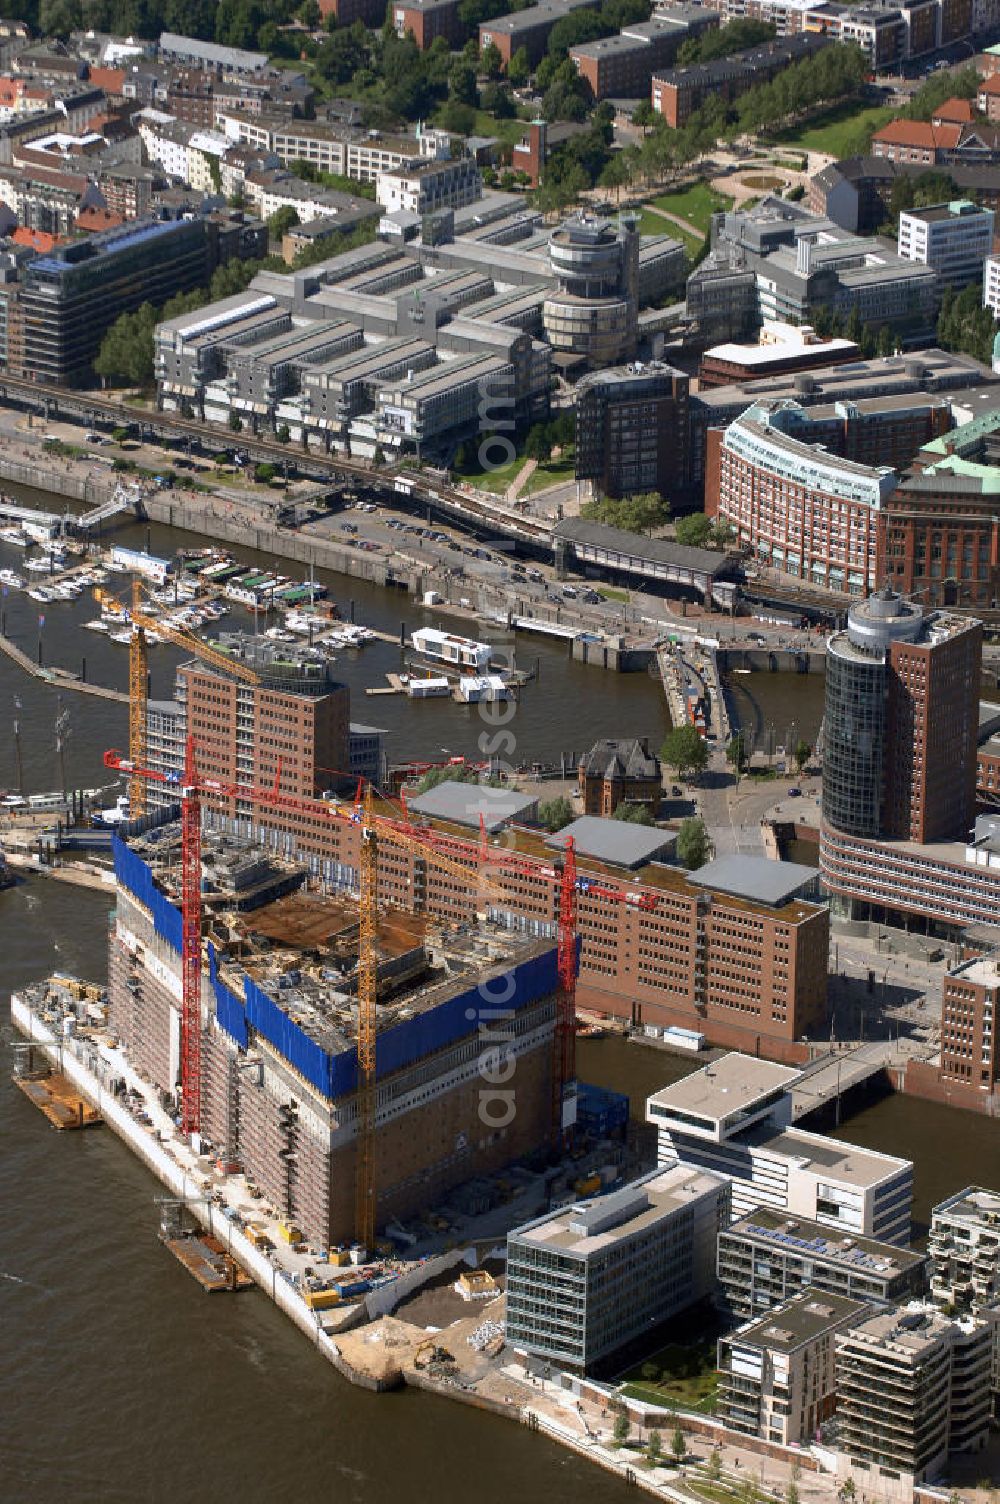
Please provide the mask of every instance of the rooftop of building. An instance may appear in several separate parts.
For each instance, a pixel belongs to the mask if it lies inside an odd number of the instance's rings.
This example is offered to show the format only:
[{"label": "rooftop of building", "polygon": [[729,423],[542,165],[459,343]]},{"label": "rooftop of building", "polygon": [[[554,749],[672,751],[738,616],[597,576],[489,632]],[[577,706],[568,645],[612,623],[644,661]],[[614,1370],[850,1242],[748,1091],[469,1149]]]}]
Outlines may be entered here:
[{"label": "rooftop of building", "polygon": [[214,66],[230,67],[236,71],[259,72],[268,66],[268,55],[264,53],[222,46],[191,37],[164,31],[159,38],[160,53],[174,53],[202,61]]},{"label": "rooftop of building", "polygon": [[714,577],[722,574],[729,565],[724,553],[681,545],[667,540],[646,538],[614,527],[580,518],[565,518],[556,523],[553,531],[555,536],[573,543],[587,545],[625,557],[651,561]]},{"label": "rooftop of building", "polygon": [[850,1269],[889,1276],[907,1271],[926,1262],[925,1254],[891,1245],[857,1234],[839,1236],[821,1224],[767,1207],[758,1207],[732,1223],[725,1231],[726,1238],[736,1237],[763,1238],[792,1254],[844,1266]]},{"label": "rooftop of building", "polygon": [[991,210],[984,209],[970,200],[959,199],[924,207],[905,210],[901,217],[929,224],[968,219],[987,220],[992,221],[993,215]]},{"label": "rooftop of building", "polygon": [[507,789],[499,789],[486,785],[447,779],[426,792],[408,800],[408,808],[411,812],[431,818],[443,820],[478,831],[483,823],[488,832],[494,832],[512,821],[532,818],[537,809],[538,797]]},{"label": "rooftop of building", "polygon": [[[305,892],[306,869],[249,842],[208,830],[203,833],[204,906],[214,958],[212,970],[237,999],[245,997],[247,979],[287,1017],[295,1030],[333,1057],[346,1053],[356,1042],[360,924],[358,904],[352,898]],[[380,909],[376,943],[379,997],[376,1026],[381,1035],[511,973],[511,967],[553,953],[554,941],[524,937],[485,923],[452,927],[382,905]],[[129,840],[129,849],[150,867],[155,880],[175,907],[180,903],[180,825],[167,823]]]},{"label": "rooftop of building", "polygon": [[791,1128],[755,1143],[755,1152],[791,1161],[801,1168],[808,1169],[821,1176],[827,1172],[849,1184],[864,1188],[874,1187],[896,1176],[909,1162],[900,1158],[795,1128]]},{"label": "rooftop of building", "polygon": [[816,51],[827,43],[827,38],[811,34],[800,34],[775,39],[765,44],[705,63],[696,63],[664,70],[654,75],[653,83],[670,86],[707,89],[740,74],[752,74],[766,64],[779,60],[795,61]]},{"label": "rooftop of building", "polygon": [[849,1343],[854,1348],[862,1347],[894,1357],[908,1365],[916,1365],[926,1360],[938,1347],[942,1338],[948,1334],[951,1323],[937,1311],[919,1310],[896,1310],[876,1315],[860,1323],[838,1338],[838,1348]]},{"label": "rooftop of building", "polygon": [[712,359],[746,366],[763,365],[809,355],[818,357],[860,353],[855,341],[837,337],[819,337],[810,325],[794,326],[780,321],[764,319],[757,344],[729,342],[706,349],[703,359]]},{"label": "rooftop of building", "polygon": [[934,1207],[932,1211],[932,1227],[938,1218],[961,1222],[968,1225],[981,1225],[986,1223],[995,1229],[1000,1223],[1000,1192],[980,1186],[968,1186]]},{"label": "rooftop of building", "polygon": [[962,128],[961,124],[948,122],[936,126],[929,122],[895,119],[875,131],[872,138],[873,142],[915,149],[931,150],[940,149],[954,149],[961,139]]},{"label": "rooftop of building", "polygon": [[779,907],[806,893],[815,893],[819,874],[816,868],[787,861],[775,861],[768,858],[742,854],[732,854],[716,858],[689,874],[689,880],[699,886],[771,906]]},{"label": "rooftop of building", "polygon": [[974,957],[954,967],[947,974],[948,979],[992,989],[1000,988],[1000,958],[992,955]]},{"label": "rooftop of building", "polygon": [[736,1113],[748,1111],[774,1094],[788,1092],[801,1076],[802,1070],[730,1051],[711,1064],[659,1090],[648,1098],[648,1107],[656,1105],[671,1111],[721,1119]]},{"label": "rooftop of building", "polygon": [[659,761],[649,750],[647,740],[634,738],[616,739],[605,738],[595,744],[581,761],[581,768],[587,777],[630,777],[647,779],[656,778],[660,775]]},{"label": "rooftop of building", "polygon": [[705,1196],[717,1194],[722,1184],[719,1177],[677,1164],[669,1169],[652,1171],[618,1191],[589,1202],[561,1209],[512,1230],[509,1239],[585,1259],[607,1251],[616,1244],[644,1233]]},{"label": "rooftop of building", "polygon": [[699,391],[692,401],[708,415],[743,409],[756,399],[790,398],[801,400],[805,397],[833,402],[840,399],[857,401],[883,397],[891,407],[895,399],[893,393],[930,393],[963,389],[981,389],[994,394],[994,407],[1000,403],[1000,386],[991,380],[990,370],[966,355],[928,348],[908,355],[849,362],[804,373],[773,376],[765,380],[741,382]]},{"label": "rooftop of building", "polygon": [[727,1345],[759,1348],[788,1353],[812,1342],[832,1329],[855,1319],[860,1320],[870,1308],[866,1302],[854,1300],[842,1295],[808,1288],[799,1295],[774,1308],[765,1315],[743,1325],[724,1339]]},{"label": "rooftop of building", "polygon": [[572,839],[576,854],[590,857],[613,866],[634,870],[670,856],[676,844],[676,832],[645,826],[626,821],[584,814],[547,839],[547,845],[563,849]]}]

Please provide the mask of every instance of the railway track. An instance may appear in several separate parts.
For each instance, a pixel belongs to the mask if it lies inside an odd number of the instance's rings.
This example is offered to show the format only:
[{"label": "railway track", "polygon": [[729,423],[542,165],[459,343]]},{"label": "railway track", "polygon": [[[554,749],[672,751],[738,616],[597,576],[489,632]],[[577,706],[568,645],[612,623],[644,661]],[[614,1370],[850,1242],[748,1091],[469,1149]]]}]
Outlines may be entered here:
[{"label": "railway track", "polygon": [[511,513],[483,498],[437,483],[430,483],[418,473],[399,470],[372,470],[369,466],[340,456],[327,457],[254,434],[234,434],[203,421],[178,414],[154,412],[94,393],[37,384],[6,376],[0,382],[0,399],[45,409],[46,417],[60,412],[91,423],[135,424],[150,435],[191,437],[215,447],[238,447],[256,460],[273,462],[279,466],[290,463],[322,480],[360,480],[392,491],[397,501],[408,497],[417,504],[436,507],[448,514],[457,514],[467,522],[537,546],[551,547],[551,525],[540,519]]}]

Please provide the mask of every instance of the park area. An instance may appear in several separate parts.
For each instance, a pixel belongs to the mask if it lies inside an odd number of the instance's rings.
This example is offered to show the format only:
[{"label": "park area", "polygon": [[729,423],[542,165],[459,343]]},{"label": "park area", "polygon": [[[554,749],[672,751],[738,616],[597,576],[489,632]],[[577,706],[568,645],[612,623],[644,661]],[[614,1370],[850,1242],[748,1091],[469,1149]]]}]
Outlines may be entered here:
[{"label": "park area", "polygon": [[859,108],[855,101],[838,106],[812,119],[809,123],[781,132],[776,138],[778,143],[828,155],[840,160],[863,148],[862,136],[869,135],[895,117],[893,109],[882,106]]},{"label": "park area", "polygon": [[[712,214],[731,208],[733,201],[730,197],[716,190],[706,180],[702,179],[681,189],[656,196],[643,206],[641,218],[641,231],[644,235],[655,234],[670,234],[682,239],[689,255],[694,256],[700,251],[710,227]],[[679,225],[668,215],[684,221],[685,225]]]},{"label": "park area", "polygon": [[655,1352],[641,1364],[626,1373],[622,1385],[622,1391],[626,1396],[666,1407],[711,1414],[715,1412],[717,1385],[716,1325],[710,1320],[702,1322],[696,1334],[692,1329],[691,1340],[671,1342]]}]

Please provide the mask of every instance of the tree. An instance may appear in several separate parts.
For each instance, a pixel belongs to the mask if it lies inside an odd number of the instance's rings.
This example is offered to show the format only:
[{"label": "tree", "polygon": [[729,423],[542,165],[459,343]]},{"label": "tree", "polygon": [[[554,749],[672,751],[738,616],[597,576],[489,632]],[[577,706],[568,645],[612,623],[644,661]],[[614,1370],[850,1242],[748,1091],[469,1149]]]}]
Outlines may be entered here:
[{"label": "tree", "polygon": [[685,546],[698,547],[705,547],[711,538],[713,522],[703,513],[696,513],[678,519],[676,526],[676,536],[677,542]]},{"label": "tree", "polygon": [[659,493],[651,492],[618,499],[606,498],[586,503],[581,509],[581,515],[588,519],[599,521],[609,526],[617,527],[629,532],[651,534],[654,529],[665,525],[669,518],[669,505]]},{"label": "tree", "polygon": [[800,774],[807,763],[812,753],[812,748],[808,743],[800,739],[796,745],[794,752],[794,759]]},{"label": "tree", "polygon": [[228,421],[228,425],[231,431],[235,433],[241,432],[243,427],[243,423],[238,413],[231,410]]},{"label": "tree", "polygon": [[623,800],[614,810],[612,818],[628,823],[650,826],[655,824],[654,818],[646,805]]},{"label": "tree", "polygon": [[575,813],[572,803],[567,797],[560,795],[551,800],[540,803],[538,809],[538,817],[541,824],[550,832],[556,832],[571,822],[575,817]]},{"label": "tree", "polygon": [[838,1491],[838,1497],[847,1504],[847,1501],[853,1501],[856,1497],[857,1492],[856,1485],[853,1478],[848,1477],[841,1485]]},{"label": "tree", "polygon": [[670,1446],[671,1452],[675,1460],[678,1464],[682,1463],[687,1454],[687,1448],[685,1438],[682,1430],[680,1426],[676,1426],[673,1432]]},{"label": "tree", "polygon": [[273,241],[280,241],[289,230],[299,224],[299,216],[297,211],[292,205],[284,205],[276,210],[267,220],[267,224],[270,236]]},{"label": "tree", "polygon": [[625,152],[619,151],[612,155],[601,171],[598,180],[599,186],[615,192],[616,202],[620,200],[622,188],[627,186],[631,180],[630,162]]},{"label": "tree", "polygon": [[694,816],[683,821],[678,832],[676,850],[678,859],[687,870],[696,870],[710,860],[713,854],[713,847],[706,828],[702,820]]},{"label": "tree", "polygon": [[738,776],[744,771],[747,762],[745,740],[742,732],[737,732],[730,740],[726,748],[726,758]]},{"label": "tree", "polygon": [[662,1442],[661,1433],[655,1428],[650,1431],[647,1444],[647,1455],[649,1462],[655,1465],[659,1461],[662,1451]]},{"label": "tree", "polygon": [[721,1454],[718,1447],[713,1447],[709,1457],[706,1469],[709,1480],[716,1483],[721,1479],[722,1471],[722,1463]]},{"label": "tree", "polygon": [[141,387],[151,385],[154,376],[153,337],[158,315],[151,304],[145,303],[134,313],[127,313],[119,316],[104,335],[94,362],[94,372],[107,383],[112,385]]},{"label": "tree", "polygon": [[528,84],[531,74],[530,60],[526,49],[522,47],[514,51],[507,69],[507,77],[512,87],[521,88]]},{"label": "tree", "polygon": [[706,744],[696,727],[690,724],[685,724],[674,728],[667,734],[660,751],[661,760],[674,769],[677,776],[683,778],[703,771],[708,762],[708,752]]},{"label": "tree", "polygon": [[263,462],[256,465],[254,475],[255,481],[261,484],[270,484],[274,479],[277,473],[275,466],[268,462]]},{"label": "tree", "polygon": [[613,1433],[615,1442],[620,1446],[629,1439],[631,1426],[627,1410],[623,1407],[619,1409],[615,1417]]},{"label": "tree", "polygon": [[491,41],[480,52],[480,72],[488,78],[493,79],[499,77],[503,70],[503,60],[498,48]]},{"label": "tree", "polygon": [[800,1504],[800,1496],[797,1484],[794,1479],[790,1479],[786,1489],[785,1496],[786,1504]]},{"label": "tree", "polygon": [[540,462],[546,461],[551,457],[552,445],[546,425],[536,424],[529,431],[525,442],[524,453],[527,458]]},{"label": "tree", "polygon": [[461,58],[451,67],[448,77],[449,100],[474,107],[478,104],[476,68],[469,62]]},{"label": "tree", "polygon": [[275,436],[278,442],[282,444],[288,444],[290,441],[290,430],[288,424],[282,422],[276,430]]},{"label": "tree", "polygon": [[655,1362],[647,1361],[642,1366],[641,1371],[641,1375],[644,1381],[651,1384],[658,1382],[661,1374],[661,1370]]}]

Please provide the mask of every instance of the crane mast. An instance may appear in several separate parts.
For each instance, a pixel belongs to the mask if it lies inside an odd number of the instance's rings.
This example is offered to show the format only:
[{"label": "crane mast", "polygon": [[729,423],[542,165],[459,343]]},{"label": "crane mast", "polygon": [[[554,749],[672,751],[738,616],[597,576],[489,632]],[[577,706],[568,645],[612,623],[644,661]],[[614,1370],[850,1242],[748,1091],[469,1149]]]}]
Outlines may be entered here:
[{"label": "crane mast", "polygon": [[376,1094],[377,902],[378,864],[378,841],[371,784],[365,790],[362,811],[359,869],[359,895],[360,901],[357,1056],[357,1126],[355,1226],[357,1239],[369,1250],[373,1245],[375,1228],[376,1174],[375,1156]]}]

